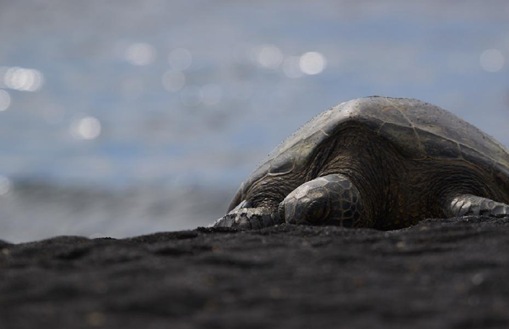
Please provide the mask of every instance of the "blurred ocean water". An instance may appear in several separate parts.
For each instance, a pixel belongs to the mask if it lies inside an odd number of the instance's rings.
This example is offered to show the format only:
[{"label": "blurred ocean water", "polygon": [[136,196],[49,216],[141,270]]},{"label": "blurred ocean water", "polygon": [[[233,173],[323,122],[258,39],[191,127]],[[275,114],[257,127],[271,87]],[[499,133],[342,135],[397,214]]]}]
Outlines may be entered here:
[{"label": "blurred ocean water", "polygon": [[222,215],[237,186],[278,143],[313,116],[338,103],[356,97],[379,95],[419,98],[450,110],[509,146],[509,4],[505,1],[338,1],[204,1],[194,0],[98,1],[29,0],[0,2],[0,239],[17,242],[64,234],[123,237],[157,231],[190,228],[207,224]]}]

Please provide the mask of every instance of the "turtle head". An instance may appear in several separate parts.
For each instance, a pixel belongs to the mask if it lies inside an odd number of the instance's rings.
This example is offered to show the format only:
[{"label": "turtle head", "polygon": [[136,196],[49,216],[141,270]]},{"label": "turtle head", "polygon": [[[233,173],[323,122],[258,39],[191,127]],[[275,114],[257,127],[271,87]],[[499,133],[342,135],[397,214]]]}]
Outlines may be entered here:
[{"label": "turtle head", "polygon": [[[286,181],[290,181],[290,179],[280,179],[284,176],[295,172],[297,161],[291,154],[284,153],[274,157],[263,164],[252,173],[246,181],[241,184],[229,205],[227,212],[231,211],[240,205],[241,202],[246,202],[242,208],[257,207],[259,202],[255,201],[262,199],[266,194],[269,195],[274,194],[265,189],[279,189],[271,183],[284,180]],[[277,201],[278,204],[282,199]]]}]

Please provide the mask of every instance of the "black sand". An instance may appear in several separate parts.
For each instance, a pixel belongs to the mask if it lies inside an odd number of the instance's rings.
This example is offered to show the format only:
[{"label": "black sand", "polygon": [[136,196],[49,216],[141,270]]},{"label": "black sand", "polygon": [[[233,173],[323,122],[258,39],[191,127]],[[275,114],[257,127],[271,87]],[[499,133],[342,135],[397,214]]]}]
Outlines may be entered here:
[{"label": "black sand", "polygon": [[408,229],[387,232],[362,229],[345,229],[330,227],[302,227],[285,225],[278,227],[248,232],[205,229],[157,234],[127,239],[88,239],[80,237],[58,237],[44,241],[14,245],[2,242],[0,249],[0,328],[336,328],[509,328],[509,219],[491,219],[470,217],[461,219],[428,220]]}]

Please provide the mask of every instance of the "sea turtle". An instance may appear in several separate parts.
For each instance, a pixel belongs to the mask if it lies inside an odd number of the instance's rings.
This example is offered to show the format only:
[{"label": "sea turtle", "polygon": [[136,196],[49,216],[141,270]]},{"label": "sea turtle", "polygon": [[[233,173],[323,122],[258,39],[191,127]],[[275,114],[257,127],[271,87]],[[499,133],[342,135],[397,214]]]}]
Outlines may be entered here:
[{"label": "sea turtle", "polygon": [[498,142],[475,127],[443,109],[415,99],[393,98],[373,96],[344,102],[315,117],[287,139],[269,155],[268,159],[240,186],[228,209],[228,213],[213,224],[218,227],[257,228],[284,223],[393,229],[411,225],[424,218],[475,215],[502,217],[509,216],[509,151]]}]

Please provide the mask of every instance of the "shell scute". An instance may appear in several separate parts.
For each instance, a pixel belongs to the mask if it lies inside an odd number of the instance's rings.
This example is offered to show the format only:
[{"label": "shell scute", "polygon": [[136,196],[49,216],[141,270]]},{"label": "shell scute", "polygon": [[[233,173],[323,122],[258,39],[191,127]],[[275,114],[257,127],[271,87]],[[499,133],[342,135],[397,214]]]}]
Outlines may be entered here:
[{"label": "shell scute", "polygon": [[438,139],[436,135],[430,132],[421,129],[418,133],[418,138],[423,148],[424,154],[429,158],[459,159],[463,158],[462,156],[459,144],[452,140],[444,139]]}]

